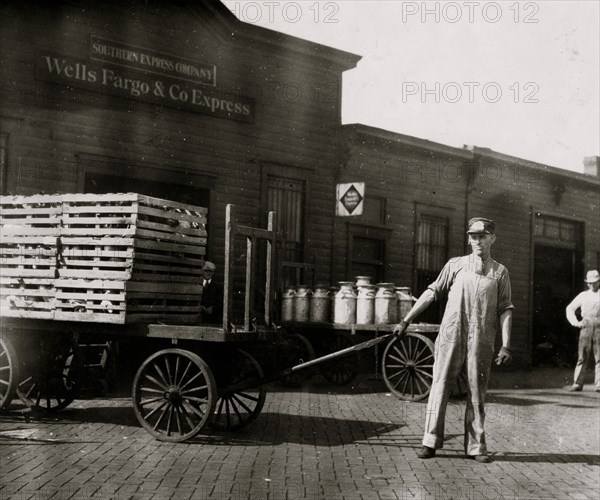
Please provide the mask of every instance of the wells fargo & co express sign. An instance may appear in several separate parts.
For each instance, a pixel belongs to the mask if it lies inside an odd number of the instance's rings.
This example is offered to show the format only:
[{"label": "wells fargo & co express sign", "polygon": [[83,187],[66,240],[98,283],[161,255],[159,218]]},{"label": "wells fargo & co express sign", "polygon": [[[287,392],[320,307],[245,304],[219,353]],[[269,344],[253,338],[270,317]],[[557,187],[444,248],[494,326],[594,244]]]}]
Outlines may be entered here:
[{"label": "wells fargo & co express sign", "polygon": [[219,91],[216,87],[216,67],[207,64],[98,37],[92,35],[90,46],[90,59],[86,60],[40,50],[36,57],[36,75],[38,79],[64,85],[167,106],[243,122],[254,122],[254,99]]}]

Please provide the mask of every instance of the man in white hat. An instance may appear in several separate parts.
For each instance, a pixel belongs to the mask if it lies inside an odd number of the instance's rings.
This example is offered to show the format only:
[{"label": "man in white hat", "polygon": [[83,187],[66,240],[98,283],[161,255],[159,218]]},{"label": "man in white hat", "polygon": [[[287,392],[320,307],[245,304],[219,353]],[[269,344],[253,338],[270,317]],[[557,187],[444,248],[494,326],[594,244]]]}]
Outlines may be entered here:
[{"label": "man in white hat", "polygon": [[491,461],[487,453],[484,425],[485,416],[484,407],[490,369],[493,357],[496,334],[500,327],[502,334],[502,346],[496,360],[498,365],[510,362],[511,358],[510,342],[513,308],[509,275],[505,267],[491,258],[491,247],[496,239],[494,221],[476,216],[468,222],[468,237],[472,250],[472,254],[451,259],[444,267],[438,277],[421,296],[407,315],[395,329],[397,335],[402,336],[409,323],[432,303],[447,294],[448,300],[435,345],[435,359],[433,369],[433,379],[428,402],[423,447],[417,454],[420,459],[434,458],[437,449],[443,448],[445,413],[451,391],[461,371],[466,370],[468,382],[468,396],[466,405],[464,446],[466,455],[478,462],[486,463]]},{"label": "man in white hat", "polygon": [[[595,391],[600,393],[600,273],[596,270],[587,271],[585,282],[589,289],[580,293],[575,298],[566,308],[566,316],[571,325],[580,329],[578,348],[578,358],[574,373],[574,382],[570,391],[581,391],[583,387],[587,361],[592,349],[595,360]],[[577,319],[577,313],[580,309],[581,320]]]}]

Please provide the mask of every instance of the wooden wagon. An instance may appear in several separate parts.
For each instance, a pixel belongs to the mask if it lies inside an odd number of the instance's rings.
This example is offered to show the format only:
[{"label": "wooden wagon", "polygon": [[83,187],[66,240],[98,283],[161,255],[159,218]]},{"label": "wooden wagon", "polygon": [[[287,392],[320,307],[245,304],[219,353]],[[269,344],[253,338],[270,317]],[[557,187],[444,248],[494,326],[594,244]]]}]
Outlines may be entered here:
[{"label": "wooden wagon", "polygon": [[[79,344],[108,339],[131,339],[143,360],[133,378],[132,397],[134,411],[141,425],[157,439],[174,442],[189,439],[209,425],[220,430],[238,429],[253,421],[260,413],[265,402],[267,382],[282,378],[288,381],[311,365],[330,362],[337,358],[391,339],[386,349],[390,363],[384,367],[385,382],[400,396],[392,370],[404,363],[408,386],[422,379],[432,360],[418,342],[424,342],[417,325],[402,342],[394,340],[388,330],[376,329],[377,337],[357,346],[334,345],[318,359],[306,337],[276,325],[273,316],[276,232],[274,228],[274,213],[270,213],[266,230],[238,224],[233,206],[228,204],[226,218],[223,320],[221,325],[200,325],[201,276],[206,238],[206,209],[131,194],[127,195],[72,195],[0,198],[3,238],[0,247],[1,271],[2,334],[0,338],[0,407],[6,407],[16,395],[30,407],[50,412],[66,407],[77,395],[82,362]],[[245,240],[244,318],[239,326],[232,321],[234,269],[233,246],[236,240]],[[258,280],[254,275],[258,241],[265,243],[264,275]],[[255,294],[259,282],[264,295],[260,320],[256,320]],[[410,400],[423,395],[424,390],[418,389]],[[413,358],[423,365],[415,369]]]}]

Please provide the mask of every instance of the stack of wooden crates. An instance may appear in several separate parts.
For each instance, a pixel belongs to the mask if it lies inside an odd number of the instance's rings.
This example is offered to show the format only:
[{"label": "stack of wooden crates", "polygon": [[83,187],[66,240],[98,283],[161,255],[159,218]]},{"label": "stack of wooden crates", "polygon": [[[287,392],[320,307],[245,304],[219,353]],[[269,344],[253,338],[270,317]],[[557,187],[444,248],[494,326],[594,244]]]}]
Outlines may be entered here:
[{"label": "stack of wooden crates", "polygon": [[202,272],[206,247],[206,225],[207,209],[132,193],[122,194],[74,194],[0,197],[0,303],[2,316],[113,323],[157,322],[174,323],[196,323],[200,321],[200,306],[202,294]]}]

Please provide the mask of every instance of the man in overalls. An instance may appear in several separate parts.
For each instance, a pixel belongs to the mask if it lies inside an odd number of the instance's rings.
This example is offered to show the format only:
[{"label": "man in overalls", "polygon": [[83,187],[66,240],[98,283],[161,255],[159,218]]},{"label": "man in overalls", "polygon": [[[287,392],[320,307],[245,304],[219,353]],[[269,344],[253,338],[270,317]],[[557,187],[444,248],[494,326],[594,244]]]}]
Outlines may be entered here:
[{"label": "man in overalls", "polygon": [[451,259],[444,267],[436,281],[429,286],[395,330],[399,338],[403,335],[409,323],[432,303],[447,294],[448,300],[436,342],[432,384],[428,401],[423,448],[416,454],[423,459],[434,457],[437,449],[443,447],[445,413],[451,391],[460,373],[465,369],[468,382],[468,396],[465,417],[465,452],[467,456],[483,463],[491,462],[487,452],[484,430],[484,405],[496,334],[500,327],[502,334],[502,346],[495,362],[500,365],[511,361],[510,341],[513,305],[511,301],[511,289],[508,271],[503,265],[493,260],[490,255],[491,248],[496,239],[494,221],[476,216],[469,221],[467,233],[472,250],[470,255]]}]

